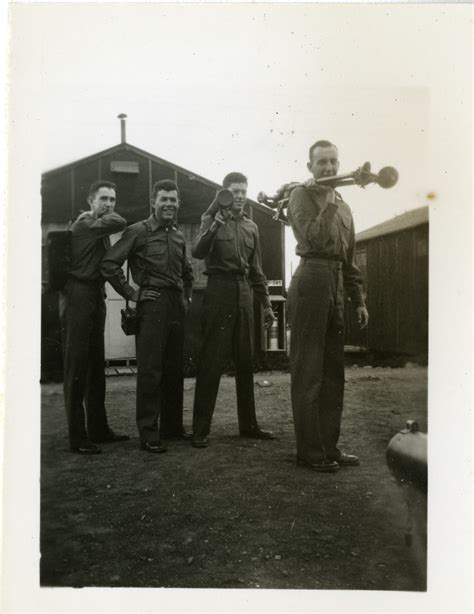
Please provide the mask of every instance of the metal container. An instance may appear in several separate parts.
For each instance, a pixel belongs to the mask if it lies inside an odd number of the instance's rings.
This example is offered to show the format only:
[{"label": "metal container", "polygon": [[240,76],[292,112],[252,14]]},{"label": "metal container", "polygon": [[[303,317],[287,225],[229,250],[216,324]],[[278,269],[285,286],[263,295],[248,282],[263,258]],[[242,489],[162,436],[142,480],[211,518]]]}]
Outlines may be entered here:
[{"label": "metal container", "polygon": [[417,422],[413,420],[408,420],[405,428],[395,435],[391,440],[387,448],[386,455],[387,465],[400,482],[409,484],[426,494],[427,490],[427,434],[419,432]]}]

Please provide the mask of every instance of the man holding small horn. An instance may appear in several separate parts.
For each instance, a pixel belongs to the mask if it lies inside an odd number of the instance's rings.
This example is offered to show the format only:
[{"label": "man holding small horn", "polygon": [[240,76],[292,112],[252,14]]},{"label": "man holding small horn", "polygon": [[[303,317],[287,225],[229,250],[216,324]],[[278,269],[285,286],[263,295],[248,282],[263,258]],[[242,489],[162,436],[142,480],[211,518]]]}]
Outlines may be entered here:
[{"label": "man holding small horn", "polygon": [[[355,308],[360,327],[365,328],[368,322],[368,314],[363,297],[361,275],[355,261],[355,236],[352,215],[348,206],[333,188],[311,182],[292,190],[288,206],[288,218],[297,242],[296,252],[302,259],[293,277],[288,294],[288,307],[291,330],[290,360],[291,366],[291,391],[298,464],[319,472],[335,472],[342,466],[354,466],[360,464],[357,456],[340,452],[338,445],[343,405],[344,383],[344,290],[348,294]],[[328,141],[321,140],[311,145],[307,167],[315,180],[337,175],[339,164],[337,147]]]}]

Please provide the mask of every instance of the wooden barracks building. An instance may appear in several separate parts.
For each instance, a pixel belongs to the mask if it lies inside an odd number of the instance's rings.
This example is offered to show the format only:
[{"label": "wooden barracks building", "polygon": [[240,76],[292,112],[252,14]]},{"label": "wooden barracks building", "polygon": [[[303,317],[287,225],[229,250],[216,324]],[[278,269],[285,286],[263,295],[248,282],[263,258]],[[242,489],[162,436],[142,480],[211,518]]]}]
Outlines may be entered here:
[{"label": "wooden barracks building", "polygon": [[[121,115],[121,141],[118,145],[44,173],[41,186],[42,210],[42,379],[59,378],[62,372],[62,361],[59,316],[59,293],[51,290],[48,285],[47,239],[49,231],[66,229],[81,211],[89,208],[86,200],[89,187],[96,179],[113,181],[117,186],[117,211],[131,224],[148,217],[151,211],[150,202],[153,183],[162,179],[173,179],[178,184],[181,196],[178,222],[190,251],[191,243],[200,226],[200,218],[211,202],[219,185],[194,173],[127,143],[125,135],[125,115]],[[249,199],[245,210],[258,226],[262,251],[262,265],[269,283],[274,308],[279,314],[277,323],[268,335],[264,330],[260,307],[255,304],[255,347],[261,351],[286,352],[285,283],[284,225],[272,219],[274,211]],[[126,336],[120,328],[120,311],[124,306],[124,300],[107,284],[107,316],[105,336],[105,353],[108,364],[127,364],[135,359],[135,338]],[[187,363],[195,362],[200,340],[200,309],[203,289],[206,284],[203,261],[192,259],[195,281],[192,308],[188,317],[185,353]],[[111,238],[112,242],[118,239],[118,235]]]},{"label": "wooden barracks building", "polygon": [[351,309],[346,332],[346,344],[386,354],[401,354],[409,356],[428,357],[429,261],[429,216],[428,207],[424,206],[404,213],[361,232],[356,235],[356,260],[362,274],[365,294],[370,317],[367,329],[359,331]]}]

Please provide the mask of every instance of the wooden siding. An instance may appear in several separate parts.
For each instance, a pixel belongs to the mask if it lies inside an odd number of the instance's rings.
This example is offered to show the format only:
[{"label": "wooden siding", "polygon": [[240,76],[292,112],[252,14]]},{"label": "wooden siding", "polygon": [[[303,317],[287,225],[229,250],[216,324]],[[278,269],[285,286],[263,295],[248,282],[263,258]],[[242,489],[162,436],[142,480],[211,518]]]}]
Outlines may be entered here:
[{"label": "wooden siding", "polygon": [[428,223],[417,227],[359,242],[357,247],[358,259],[365,252],[366,270],[361,266],[367,295],[367,304],[370,316],[369,325],[365,336],[358,331],[352,314],[348,314],[349,325],[346,334],[346,344],[360,346],[376,351],[414,355],[426,355],[428,351],[428,264],[429,240]]},{"label": "wooden siding", "polygon": [[66,223],[72,219],[74,215],[73,204],[73,171],[71,170],[56,177],[43,177],[41,189],[42,201],[42,223]]}]

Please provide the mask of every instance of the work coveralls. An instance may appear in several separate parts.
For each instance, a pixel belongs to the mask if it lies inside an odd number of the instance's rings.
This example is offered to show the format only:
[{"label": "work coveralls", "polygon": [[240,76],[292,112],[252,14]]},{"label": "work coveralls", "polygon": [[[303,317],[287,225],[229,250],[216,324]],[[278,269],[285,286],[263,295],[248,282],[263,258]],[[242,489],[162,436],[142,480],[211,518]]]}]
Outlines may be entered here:
[{"label": "work coveralls", "polygon": [[213,231],[211,227],[214,220],[212,213],[206,212],[203,216],[200,230],[193,243],[192,256],[205,260],[208,279],[203,301],[202,328],[202,342],[197,373],[193,415],[193,437],[204,437],[209,434],[221,376],[228,360],[231,356],[235,365],[238,420],[240,434],[258,428],[255,407],[252,357],[254,333],[252,289],[263,307],[271,307],[266,280],[262,270],[258,229],[257,225],[245,215],[234,217],[229,214],[224,225]]}]

